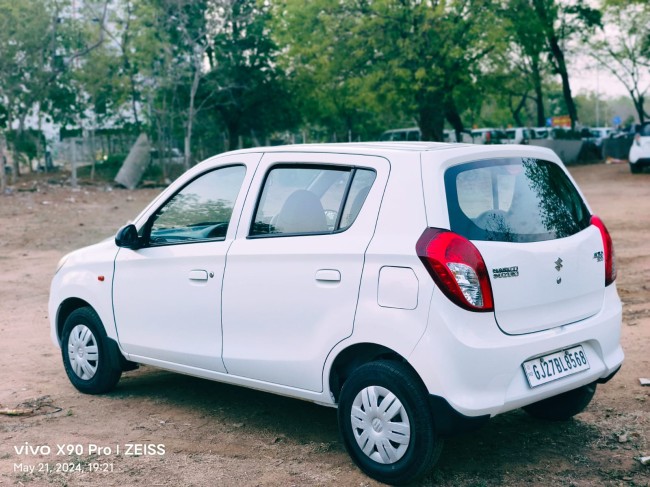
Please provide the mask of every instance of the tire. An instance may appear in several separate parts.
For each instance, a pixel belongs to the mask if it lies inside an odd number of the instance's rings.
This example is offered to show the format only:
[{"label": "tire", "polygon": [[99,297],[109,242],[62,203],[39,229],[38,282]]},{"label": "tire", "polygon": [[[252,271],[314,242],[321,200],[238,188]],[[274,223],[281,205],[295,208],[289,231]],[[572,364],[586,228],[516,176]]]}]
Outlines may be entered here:
[{"label": "tire", "polygon": [[73,311],[66,320],[63,328],[62,339],[62,355],[65,371],[70,381],[80,392],[88,394],[99,394],[108,392],[114,388],[120,378],[122,371],[118,363],[113,363],[109,349],[109,342],[100,318],[92,308],[84,307]]},{"label": "tire", "polygon": [[630,163],[629,166],[630,166],[630,170],[632,174],[637,174],[641,173],[642,169],[642,167],[636,164],[634,164]]},{"label": "tire", "polygon": [[523,409],[531,416],[539,419],[557,421],[565,421],[570,419],[577,414],[583,411],[590,403],[595,393],[597,384],[595,382],[578,388],[524,407]]},{"label": "tire", "polygon": [[[369,476],[381,482],[397,485],[410,483],[427,473],[438,460],[444,442],[436,434],[427,392],[419,379],[402,363],[390,361],[378,361],[366,364],[355,370],[343,385],[338,408],[339,427],[345,447],[357,466]],[[388,414],[381,415],[382,400],[388,400]],[[400,438],[393,442],[387,437],[389,432],[392,439]],[[382,445],[372,440],[383,440]],[[367,410],[375,413],[366,415]]]}]

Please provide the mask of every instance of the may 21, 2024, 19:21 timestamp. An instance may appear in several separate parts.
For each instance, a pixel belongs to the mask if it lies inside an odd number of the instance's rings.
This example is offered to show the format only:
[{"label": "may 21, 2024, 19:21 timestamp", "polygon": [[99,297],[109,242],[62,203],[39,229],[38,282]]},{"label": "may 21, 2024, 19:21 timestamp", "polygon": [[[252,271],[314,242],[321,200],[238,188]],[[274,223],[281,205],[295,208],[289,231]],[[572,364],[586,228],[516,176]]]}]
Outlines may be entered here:
[{"label": "may 21, 2024, 19:21 timestamp", "polygon": [[15,473],[35,474],[39,473],[42,474],[82,472],[94,473],[105,472],[114,472],[114,465],[110,462],[42,462],[31,464],[21,462],[19,463],[14,463],[13,469]]}]

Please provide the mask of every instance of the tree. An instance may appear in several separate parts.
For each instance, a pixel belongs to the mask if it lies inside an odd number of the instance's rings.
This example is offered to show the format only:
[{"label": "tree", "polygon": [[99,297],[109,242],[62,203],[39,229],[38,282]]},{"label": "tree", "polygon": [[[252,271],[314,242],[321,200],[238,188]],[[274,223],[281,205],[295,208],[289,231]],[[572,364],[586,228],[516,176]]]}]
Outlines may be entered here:
[{"label": "tree", "polygon": [[[486,0],[423,1],[419,0],[349,0],[345,1],[321,0],[310,6],[308,16],[302,13],[305,4],[296,0],[287,0],[281,4],[285,36],[284,40],[290,59],[286,62],[308,86],[313,85],[337,112],[348,110],[355,114],[355,107],[377,107],[384,105],[417,121],[425,140],[442,140],[445,119],[458,131],[463,129],[460,114],[465,106],[475,99],[483,68],[489,67],[488,54],[500,45],[499,24],[494,14],[493,2]],[[317,84],[322,79],[325,86]]]},{"label": "tree", "polygon": [[[71,75],[78,61],[102,43],[102,39],[86,35],[81,27],[89,24],[70,3],[64,0],[27,0],[19,2],[0,0],[0,10],[4,12],[0,19],[0,100],[4,101],[7,110],[8,128],[12,127],[14,121],[18,120],[18,133],[10,139],[14,140],[13,153],[17,152],[16,143],[25,148],[35,146],[38,153],[42,153],[41,125],[44,116],[49,114],[55,121],[64,122],[78,110],[76,96]],[[38,131],[33,133],[24,131],[28,115],[36,115],[38,119]],[[19,174],[18,157],[14,157],[13,177]],[[108,0],[104,0],[104,14]],[[103,19],[95,19],[101,23]]]},{"label": "tree", "polygon": [[645,107],[646,96],[650,87],[650,5],[642,3],[616,3],[606,7],[603,27],[598,31],[598,35],[589,41],[588,45],[591,49],[591,55],[603,67],[613,74],[626,88],[634,105],[640,124],[650,117]]},{"label": "tree", "polygon": [[[514,85],[518,87],[519,101],[513,111],[513,117],[518,125],[522,125],[519,113],[524,107],[531,91],[536,107],[536,126],[543,126],[547,123],[544,106],[544,93],[543,84],[544,78],[547,74],[547,63],[544,57],[546,51],[545,44],[545,33],[539,18],[531,13],[529,0],[509,0],[502,14],[507,21],[506,31],[510,34],[511,44],[502,61],[507,69],[501,80],[501,86],[508,87]],[[514,72],[519,72],[521,76],[513,76]]]},{"label": "tree", "polygon": [[551,61],[555,71],[561,77],[563,95],[573,130],[578,122],[578,113],[572,95],[565,54],[564,44],[579,34],[585,37],[596,27],[600,25],[601,19],[601,12],[585,4],[585,0],[578,0],[569,2],[561,0],[530,0],[529,10],[538,20],[543,31]]},{"label": "tree", "polygon": [[241,136],[249,137],[256,146],[271,133],[293,128],[298,120],[288,88],[285,75],[277,61],[279,50],[270,34],[270,7],[267,3],[254,0],[223,1],[218,11],[219,21],[210,40],[208,58],[211,69],[207,76],[203,98],[213,110],[206,113],[214,127],[222,124],[226,129],[229,148],[235,148]]}]

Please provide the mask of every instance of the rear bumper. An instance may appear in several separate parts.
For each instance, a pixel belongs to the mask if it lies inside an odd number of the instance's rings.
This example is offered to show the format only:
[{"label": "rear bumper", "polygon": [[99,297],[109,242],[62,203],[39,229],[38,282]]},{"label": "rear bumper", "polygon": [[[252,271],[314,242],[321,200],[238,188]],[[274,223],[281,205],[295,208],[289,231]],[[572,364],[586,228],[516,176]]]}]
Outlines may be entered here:
[{"label": "rear bumper", "polygon": [[481,427],[490,419],[490,415],[474,416],[467,416],[455,410],[444,398],[434,395],[429,395],[429,401],[433,416],[436,432],[441,436],[446,437],[473,431]]},{"label": "rear bumper", "polygon": [[620,366],[616,368],[616,370],[606,377],[602,378],[600,378],[597,380],[598,384],[604,384],[610,381],[620,370],[621,366]]},{"label": "rear bumper", "polygon": [[[621,306],[615,287],[611,285],[606,288],[602,310],[597,314],[579,322],[540,332],[514,336],[500,332],[492,313],[474,313],[457,308],[438,292],[434,292],[430,314],[432,318],[423,337],[409,357],[409,361],[419,374],[431,394],[444,399],[455,412],[468,417],[491,416],[522,407],[593,382],[609,380],[620,367],[624,357],[620,344]],[[590,369],[531,389],[521,366],[526,360],[574,346],[582,345],[588,357]]]}]

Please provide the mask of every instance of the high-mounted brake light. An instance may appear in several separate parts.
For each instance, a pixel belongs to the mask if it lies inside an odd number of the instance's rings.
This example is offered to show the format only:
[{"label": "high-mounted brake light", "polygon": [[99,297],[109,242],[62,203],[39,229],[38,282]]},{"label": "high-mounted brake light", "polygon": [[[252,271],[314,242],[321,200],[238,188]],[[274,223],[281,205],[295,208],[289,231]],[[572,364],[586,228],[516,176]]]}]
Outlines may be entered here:
[{"label": "high-mounted brake light", "polygon": [[615,281],[617,274],[614,249],[611,237],[606,227],[602,221],[597,215],[592,215],[590,220],[590,224],[596,226],[600,231],[603,243],[605,266],[605,286],[608,286]]},{"label": "high-mounted brake light", "polygon": [[427,228],[419,239],[416,245],[416,252],[440,289],[451,301],[465,309],[472,311],[490,311],[494,310],[492,292],[487,269],[483,259],[477,248],[466,238],[447,230],[432,228]]}]

